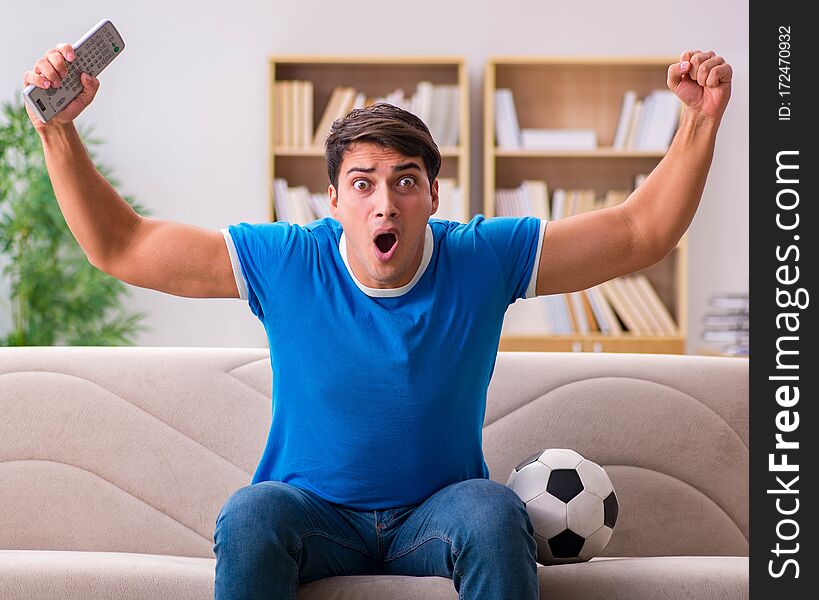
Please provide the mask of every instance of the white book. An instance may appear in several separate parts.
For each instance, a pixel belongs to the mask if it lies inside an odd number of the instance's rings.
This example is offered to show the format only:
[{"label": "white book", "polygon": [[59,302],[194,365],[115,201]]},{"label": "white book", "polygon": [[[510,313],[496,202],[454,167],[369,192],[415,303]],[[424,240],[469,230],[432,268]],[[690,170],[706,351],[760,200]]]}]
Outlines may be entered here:
[{"label": "white book", "polygon": [[555,295],[539,296],[544,299],[544,304],[547,315],[547,320],[550,326],[550,333],[558,335],[566,333],[566,328],[563,314],[561,308],[561,294]]},{"label": "white book", "polygon": [[567,194],[565,189],[561,188],[554,189],[551,212],[553,220],[559,219],[566,216],[566,210]]},{"label": "white book", "polygon": [[460,208],[457,204],[456,181],[454,178],[444,178],[438,177],[439,187],[439,206],[437,212],[431,217],[445,220],[456,221],[460,221]]},{"label": "white book", "polygon": [[588,300],[595,318],[598,324],[600,331],[605,334],[611,333],[612,330],[612,326],[608,319],[607,315],[603,313],[602,309],[600,306],[600,300],[594,288],[589,288],[586,292]]},{"label": "white book", "polygon": [[446,86],[448,90],[448,99],[450,108],[449,113],[449,117],[447,121],[444,136],[444,145],[448,147],[453,147],[458,145],[459,141],[460,117],[460,86],[451,84]]},{"label": "white book", "polygon": [[596,131],[589,129],[521,129],[521,146],[526,149],[554,151],[593,150],[597,147]]},{"label": "white book", "polygon": [[285,178],[274,178],[274,207],[275,217],[277,221],[283,221],[290,222],[290,214],[288,210],[288,184]]},{"label": "white book", "polygon": [[433,84],[428,81],[420,81],[417,85],[416,90],[411,99],[411,107],[410,111],[417,116],[429,127],[429,122],[432,110],[432,98]]},{"label": "white book", "polygon": [[293,186],[288,189],[288,210],[293,216],[291,223],[305,225],[315,219],[310,206],[308,198],[310,193],[306,186]]},{"label": "white book", "polygon": [[527,200],[528,214],[546,220],[550,219],[550,214],[548,198],[548,187],[546,182],[541,180],[524,180],[520,186]]},{"label": "white book", "polygon": [[[595,286],[587,290],[587,294],[593,311],[598,322],[601,326],[601,331],[613,335],[622,335],[622,328],[613,310],[599,286]],[[606,330],[602,329],[605,322]]]},{"label": "white book", "polygon": [[428,125],[434,141],[440,147],[444,145],[444,132],[447,126],[447,122],[450,117],[449,113],[450,109],[448,97],[449,93],[446,86],[440,85],[433,86],[432,101],[433,99],[432,114]]},{"label": "white book", "polygon": [[520,149],[520,130],[511,89],[505,88],[495,89],[495,113],[497,146],[501,149]]},{"label": "white book", "polygon": [[681,102],[671,90],[658,90],[653,93],[655,98],[654,107],[646,136],[643,142],[645,149],[649,150],[666,151],[670,144],[679,121]]},{"label": "white book", "polygon": [[561,324],[561,334],[572,334],[574,329],[571,316],[569,310],[568,300],[566,294],[557,294],[554,296],[556,299],[556,304],[559,308]]},{"label": "white book", "polygon": [[632,150],[636,148],[635,143],[638,126],[642,118],[643,106],[644,102],[643,99],[638,99],[635,103],[630,121],[625,143],[624,149]]},{"label": "white book", "polygon": [[365,107],[366,99],[366,94],[363,92],[358,92],[355,96],[353,104],[351,109],[360,109]]},{"label": "white book", "polygon": [[582,292],[579,291],[568,293],[568,296],[575,318],[578,331],[583,334],[589,334],[590,328],[582,298]]},{"label": "white book", "polygon": [[537,297],[526,299],[518,299],[507,308],[502,327],[502,335],[542,335],[551,333],[547,326],[543,301],[544,297]]},{"label": "white book", "polygon": [[319,219],[332,216],[329,209],[329,199],[327,194],[319,193],[311,193],[309,197],[310,206],[315,218]]},{"label": "white book", "polygon": [[504,204],[505,200],[502,187],[495,190],[495,216],[504,216]]},{"label": "white book", "polygon": [[528,216],[529,214],[526,204],[526,200],[522,191],[520,188],[515,188],[510,190],[514,209],[514,215],[518,217]]},{"label": "white book", "polygon": [[655,97],[653,93],[651,93],[643,99],[643,105],[639,121],[636,127],[633,149],[637,150],[641,150],[645,149],[645,140],[647,136],[648,127],[648,123],[650,123],[655,103]]},{"label": "white book", "polygon": [[624,149],[631,120],[634,108],[637,98],[637,93],[633,90],[627,90],[624,94],[619,117],[617,124],[615,133],[612,144],[613,149]]}]

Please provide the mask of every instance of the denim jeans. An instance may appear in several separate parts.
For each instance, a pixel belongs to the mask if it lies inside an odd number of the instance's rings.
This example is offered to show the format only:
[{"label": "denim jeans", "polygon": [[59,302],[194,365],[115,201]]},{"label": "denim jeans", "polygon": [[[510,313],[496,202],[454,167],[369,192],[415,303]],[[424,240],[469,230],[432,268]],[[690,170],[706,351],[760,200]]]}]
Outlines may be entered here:
[{"label": "denim jeans", "polygon": [[461,600],[533,600],[538,598],[536,550],[532,524],[521,499],[507,486],[489,479],[471,479],[447,485],[418,505],[360,512],[324,500],[313,493],[281,482],[267,481],[239,488],[226,502],[216,520],[213,549],[216,556],[215,600],[295,600],[297,585],[330,576],[384,574],[451,577]]}]

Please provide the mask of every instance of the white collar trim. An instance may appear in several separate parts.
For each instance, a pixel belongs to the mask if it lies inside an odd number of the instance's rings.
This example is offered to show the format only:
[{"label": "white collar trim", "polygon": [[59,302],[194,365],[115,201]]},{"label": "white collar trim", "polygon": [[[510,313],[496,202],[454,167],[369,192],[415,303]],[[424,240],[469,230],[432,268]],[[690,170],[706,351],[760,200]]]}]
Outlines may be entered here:
[{"label": "white collar trim", "polygon": [[431,259],[434,246],[434,237],[429,223],[427,222],[424,243],[424,248],[421,262],[412,280],[403,286],[396,288],[387,288],[385,289],[368,287],[364,285],[357,279],[350,266],[347,255],[345,233],[342,231],[339,243],[339,250],[346,267],[355,284],[367,295],[373,297],[394,297],[404,295],[412,289],[425,271]]}]

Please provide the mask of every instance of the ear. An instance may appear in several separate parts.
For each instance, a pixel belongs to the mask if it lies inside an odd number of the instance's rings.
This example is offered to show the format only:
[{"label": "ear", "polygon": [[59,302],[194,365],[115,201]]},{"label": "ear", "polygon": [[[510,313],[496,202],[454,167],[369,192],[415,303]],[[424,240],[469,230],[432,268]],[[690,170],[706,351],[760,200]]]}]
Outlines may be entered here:
[{"label": "ear", "polygon": [[430,215],[434,214],[437,212],[439,205],[439,183],[437,177],[431,188],[431,196],[432,200],[431,211]]},{"label": "ear", "polygon": [[330,205],[330,211],[333,218],[337,220],[336,215],[338,208],[337,204],[338,202],[337,191],[331,183],[328,187],[328,194]]}]

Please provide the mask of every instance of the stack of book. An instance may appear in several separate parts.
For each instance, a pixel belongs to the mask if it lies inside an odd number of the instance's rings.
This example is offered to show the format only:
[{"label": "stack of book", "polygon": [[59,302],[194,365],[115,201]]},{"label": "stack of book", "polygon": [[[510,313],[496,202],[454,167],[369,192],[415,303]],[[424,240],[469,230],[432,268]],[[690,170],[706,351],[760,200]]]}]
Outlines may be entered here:
[{"label": "stack of book", "polygon": [[[303,185],[290,186],[285,178],[273,178],[274,206],[276,220],[296,224],[305,225],[315,220],[331,216],[329,208],[329,198],[327,192],[317,193],[311,193],[307,187]],[[463,207],[461,189],[457,186],[455,178],[439,178],[439,208],[432,218],[466,222],[466,217]]]},{"label": "stack of book", "polygon": [[518,300],[507,309],[501,335],[577,335],[600,334],[616,336],[627,334],[638,336],[672,336],[679,335],[678,327],[665,305],[645,275],[638,274],[617,278],[585,290],[564,294],[558,294]]},{"label": "stack of book", "polygon": [[641,99],[634,90],[627,90],[624,95],[612,145],[615,150],[667,151],[679,123],[683,104],[671,90],[656,90]]},{"label": "stack of book", "polygon": [[303,185],[289,186],[287,180],[283,178],[274,178],[273,186],[274,194],[274,205],[276,221],[285,221],[292,224],[305,225],[315,220],[331,216],[329,209],[329,198],[327,193],[311,193],[307,187]]},{"label": "stack of book", "polygon": [[[643,98],[638,98],[636,91],[628,90],[624,95],[612,144],[614,150],[667,151],[678,126],[683,104],[671,90],[655,90]],[[520,128],[512,90],[507,88],[495,89],[495,121],[496,147],[501,150],[584,151],[594,150],[598,147],[597,132],[592,129],[534,129]]]},{"label": "stack of book", "polygon": [[547,182],[538,180],[525,180],[516,188],[507,189],[501,188],[495,190],[495,212],[497,216],[534,216],[544,219],[557,219],[589,211],[617,205],[625,201],[630,192],[626,190],[608,190],[604,196],[597,198],[596,191],[589,189],[568,189],[558,188],[553,191],[550,203]]},{"label": "stack of book", "polygon": [[520,149],[550,151],[576,151],[593,150],[597,148],[597,135],[594,129],[546,128],[520,128],[512,90],[508,88],[500,88],[495,90],[495,120],[496,146],[502,150],[513,150]]},{"label": "stack of book", "polygon": [[745,293],[735,293],[733,294],[720,294],[712,296],[709,301],[708,310],[703,319],[703,326],[702,339],[718,353],[733,356],[749,356],[749,295]]},{"label": "stack of book", "polygon": [[335,86],[314,130],[313,124],[314,104],[314,90],[312,81],[285,80],[276,82],[274,104],[274,141],[277,147],[298,148],[319,148],[323,146],[333,121],[347,115],[353,108],[361,108],[379,102],[389,103],[414,113],[424,121],[439,147],[457,146],[459,134],[460,90],[456,84],[437,85],[424,81],[419,82],[415,93],[408,99],[401,88],[384,96],[371,97],[351,86]]}]

